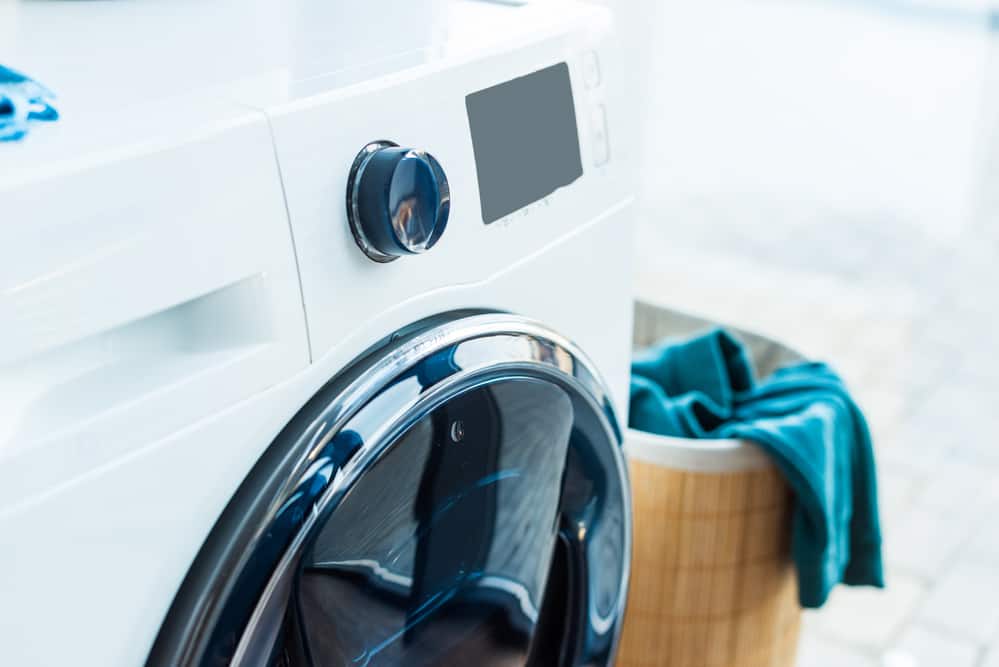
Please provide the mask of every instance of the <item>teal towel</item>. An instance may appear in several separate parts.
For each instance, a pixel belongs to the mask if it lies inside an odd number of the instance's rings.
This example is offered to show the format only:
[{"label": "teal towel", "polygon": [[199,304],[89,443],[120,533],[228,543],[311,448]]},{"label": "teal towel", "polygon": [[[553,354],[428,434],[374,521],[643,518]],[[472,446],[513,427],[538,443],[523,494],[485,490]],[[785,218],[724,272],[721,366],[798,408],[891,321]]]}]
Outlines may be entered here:
[{"label": "teal towel", "polygon": [[841,380],[826,364],[807,362],[785,367],[757,384],[749,356],[741,343],[721,329],[684,341],[668,341],[637,356],[632,365],[630,427],[652,433],[690,438],[735,438],[753,441],[764,449],[784,475],[796,496],[792,516],[792,550],[798,573],[800,603],[805,607],[819,607],[825,602],[832,587],[838,583],[884,587],[875,467],[871,438],[863,415]]}]

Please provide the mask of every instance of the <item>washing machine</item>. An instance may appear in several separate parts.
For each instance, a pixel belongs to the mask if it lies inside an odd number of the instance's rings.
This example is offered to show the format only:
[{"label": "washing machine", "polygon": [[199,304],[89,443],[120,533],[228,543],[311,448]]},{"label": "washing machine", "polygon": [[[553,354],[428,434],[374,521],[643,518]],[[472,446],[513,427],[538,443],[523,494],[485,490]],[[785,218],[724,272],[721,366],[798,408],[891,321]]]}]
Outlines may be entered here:
[{"label": "washing machine", "polygon": [[0,151],[0,665],[611,665],[623,618],[630,550],[628,482],[619,438],[626,407],[631,322],[628,146],[617,142],[613,17],[602,7],[566,0],[520,3],[424,0],[369,2],[213,0],[209,2],[7,4],[4,63],[38,78],[56,93],[60,117]]}]

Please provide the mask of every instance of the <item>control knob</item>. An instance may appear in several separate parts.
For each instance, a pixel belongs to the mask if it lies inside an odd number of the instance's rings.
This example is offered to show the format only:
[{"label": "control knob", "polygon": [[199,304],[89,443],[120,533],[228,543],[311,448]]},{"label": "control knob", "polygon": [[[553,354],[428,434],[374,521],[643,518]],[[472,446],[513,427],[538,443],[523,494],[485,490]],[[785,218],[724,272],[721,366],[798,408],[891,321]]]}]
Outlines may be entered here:
[{"label": "control knob", "polygon": [[353,236],[361,250],[372,260],[383,263],[393,261],[401,256],[424,253],[435,245],[445,230],[449,216],[450,198],[448,182],[441,165],[433,156],[422,150],[401,147],[390,141],[377,141],[365,146],[354,161],[347,184],[347,216]]}]

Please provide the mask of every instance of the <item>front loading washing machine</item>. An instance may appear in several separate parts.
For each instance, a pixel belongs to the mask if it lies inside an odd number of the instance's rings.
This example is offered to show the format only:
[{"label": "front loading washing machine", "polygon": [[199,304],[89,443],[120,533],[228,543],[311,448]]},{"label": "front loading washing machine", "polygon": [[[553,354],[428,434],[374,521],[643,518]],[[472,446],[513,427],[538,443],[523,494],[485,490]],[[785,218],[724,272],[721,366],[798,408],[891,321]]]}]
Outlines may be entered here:
[{"label": "front loading washing machine", "polygon": [[[24,665],[611,665],[624,609],[630,548],[628,488],[617,417],[626,413],[630,331],[630,182],[626,147],[610,140],[615,116],[613,31],[607,10],[583,3],[557,0],[520,5],[470,1],[386,3],[181,3],[161,12],[127,5],[22,6],[14,38],[43,25],[64,35],[58,57],[31,38],[13,42],[18,63],[60,93],[63,119],[0,155],[0,202],[20,224],[0,226],[6,261],[0,271],[0,320],[6,333],[0,353],[0,591],[0,663]],[[163,34],[185,36],[183,53],[161,46]],[[76,55],[94,64],[86,73],[63,66]],[[131,101],[109,109],[105,101],[127,89]]]}]

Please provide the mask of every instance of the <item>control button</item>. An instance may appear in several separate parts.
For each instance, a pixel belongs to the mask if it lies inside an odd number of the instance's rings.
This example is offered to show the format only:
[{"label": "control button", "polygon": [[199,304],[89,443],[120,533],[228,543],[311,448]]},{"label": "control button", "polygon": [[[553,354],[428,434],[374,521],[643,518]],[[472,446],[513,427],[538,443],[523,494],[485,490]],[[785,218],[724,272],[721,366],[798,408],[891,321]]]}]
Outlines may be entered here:
[{"label": "control button", "polygon": [[596,166],[601,166],[609,161],[609,142],[607,134],[606,113],[603,105],[597,105],[592,109],[590,117],[590,131],[593,149],[593,161]]},{"label": "control button", "polygon": [[582,58],[583,78],[584,84],[587,89],[591,89],[600,85],[601,81],[601,73],[597,53],[593,51],[589,51],[583,54]]},{"label": "control button", "polygon": [[450,197],[448,181],[438,161],[426,151],[401,147],[386,140],[366,145],[357,156],[351,169],[347,186],[347,212],[349,224],[356,243],[370,259],[382,263],[392,261],[401,256],[425,252],[435,245],[445,230],[449,215]]}]

